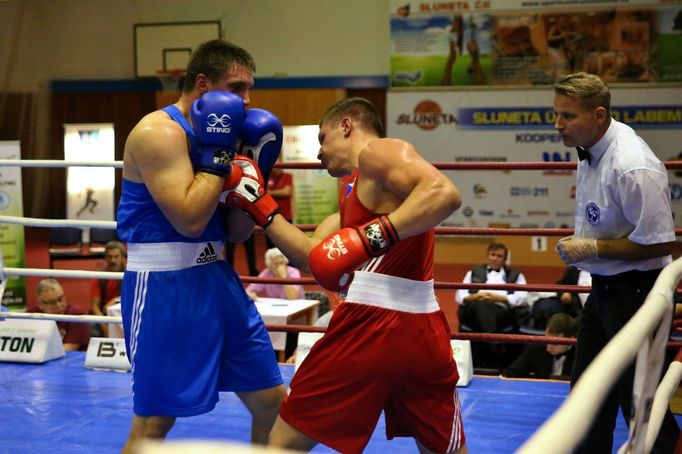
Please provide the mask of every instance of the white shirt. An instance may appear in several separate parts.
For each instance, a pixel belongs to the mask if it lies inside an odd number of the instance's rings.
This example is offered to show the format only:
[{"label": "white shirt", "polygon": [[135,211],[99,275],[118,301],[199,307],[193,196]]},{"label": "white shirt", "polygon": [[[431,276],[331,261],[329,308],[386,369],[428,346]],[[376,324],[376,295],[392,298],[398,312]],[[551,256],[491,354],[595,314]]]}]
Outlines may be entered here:
[{"label": "white shirt", "polygon": [[[517,290],[510,294],[507,290],[486,289],[485,291],[505,296],[510,307],[521,306],[525,301],[529,292]],[[503,268],[498,271],[494,270],[487,271],[486,284],[507,284],[506,279],[506,274]],[[455,294],[455,299],[457,303],[461,305],[466,303],[463,302],[464,298],[471,294],[470,290],[466,289],[458,289]],[[525,285],[527,283],[524,274],[520,272],[515,284]],[[471,283],[471,270],[467,272],[462,283]],[[505,306],[503,302],[498,304]]]},{"label": "white shirt", "polygon": [[[618,238],[627,236],[634,243],[646,245],[675,241],[674,225],[670,204],[670,197],[666,169],[649,147],[629,126],[612,119],[607,132],[594,146],[590,147],[591,163],[586,160],[579,162],[577,171],[575,235],[588,238]],[[673,260],[669,256],[636,261],[596,258],[577,264],[579,268],[598,275],[613,275],[632,270],[645,271],[664,267]]]}]

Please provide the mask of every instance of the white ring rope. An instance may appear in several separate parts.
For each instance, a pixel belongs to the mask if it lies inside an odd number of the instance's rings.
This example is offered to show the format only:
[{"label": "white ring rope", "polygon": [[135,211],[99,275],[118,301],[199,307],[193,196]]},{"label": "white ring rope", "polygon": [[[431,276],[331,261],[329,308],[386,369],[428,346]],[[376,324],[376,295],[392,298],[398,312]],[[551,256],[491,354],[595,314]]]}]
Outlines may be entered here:
[{"label": "white ring rope", "polygon": [[116,221],[88,220],[90,221],[57,219],[33,218],[13,216],[0,216],[0,223],[15,224],[33,227],[86,227],[105,228],[116,229]]},{"label": "white ring rope", "polygon": [[9,267],[2,270],[6,276],[26,276],[35,277],[37,276],[61,278],[85,278],[100,279],[123,280],[123,272],[90,271],[80,270],[41,269],[35,268],[13,268]]},{"label": "white ring rope", "polygon": [[76,161],[54,160],[34,160],[0,159],[0,166],[3,167],[8,166],[6,167],[49,168],[82,167],[110,167],[122,169],[123,165],[123,161],[103,161],[99,162],[95,161]]},{"label": "white ring rope", "polygon": [[5,319],[21,319],[44,320],[59,322],[84,323],[99,323],[118,324],[122,323],[122,317],[108,316],[82,315],[53,314],[41,313],[9,312],[2,312],[0,315],[0,320]]},{"label": "white ring rope", "polygon": [[607,345],[592,362],[575,385],[566,399],[557,411],[536,431],[534,435],[521,446],[518,453],[562,453],[569,452],[583,439],[604,399],[608,394],[613,384],[625,368],[635,357],[640,348],[646,345],[652,333],[666,315],[671,315],[672,311],[671,299],[678,282],[682,276],[682,258],[675,261],[663,269],[641,308]]},{"label": "white ring rope", "polygon": [[656,391],[653,403],[647,432],[645,452],[649,453],[652,449],[662,424],[666,412],[669,408],[670,402],[682,379],[682,364],[678,361],[673,361],[670,365],[666,373]]}]

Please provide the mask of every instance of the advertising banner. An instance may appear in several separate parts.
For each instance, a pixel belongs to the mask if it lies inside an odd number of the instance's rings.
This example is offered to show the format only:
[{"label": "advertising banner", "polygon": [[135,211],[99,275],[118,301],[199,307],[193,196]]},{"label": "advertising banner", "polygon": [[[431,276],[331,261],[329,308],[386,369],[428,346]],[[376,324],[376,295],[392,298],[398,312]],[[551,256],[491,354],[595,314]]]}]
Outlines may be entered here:
[{"label": "advertising banner", "polygon": [[390,7],[391,85],[395,87],[419,87],[481,85],[516,85],[549,84],[559,76],[581,71],[597,74],[608,82],[665,82],[682,81],[682,64],[679,50],[682,46],[682,1],[665,2],[651,1],[549,0],[545,1],[485,0],[445,2],[402,2],[393,0]]},{"label": "advertising banner", "polygon": [[[0,215],[7,216],[24,217],[23,204],[21,167],[2,167],[0,171]],[[25,247],[24,226],[11,224],[0,224],[0,247],[4,260],[4,267],[25,268]],[[15,309],[23,308],[26,303],[26,288],[25,277],[12,277],[7,279],[6,287],[2,295],[2,305]],[[16,141],[0,141],[0,159],[20,159],[20,143]]]},{"label": "advertising banner", "polygon": [[[431,162],[560,162],[577,161],[576,151],[565,146],[554,129],[553,90],[524,89],[518,90],[445,92],[441,91],[389,92],[387,102],[387,130],[389,136],[405,139],[413,144],[421,155]],[[531,170],[493,171],[447,170],[449,176],[462,193],[462,207],[444,222],[443,226],[548,228],[572,228],[574,222],[575,170]],[[612,113],[615,118],[633,127],[647,142],[661,160],[682,159],[682,88],[612,88]],[[682,173],[670,171],[669,176],[673,210],[677,220],[682,219]]]},{"label": "advertising banner", "polygon": [[[292,174],[294,193],[293,202],[294,222],[298,224],[318,224],[328,216],[338,210],[338,185],[336,179],[332,177],[323,169],[312,169],[308,170],[285,170]],[[319,163],[317,156],[319,148],[318,136],[319,127],[315,125],[307,125],[303,126],[284,126],[284,141],[281,156],[282,162],[312,162]]]},{"label": "advertising banner", "polygon": [[[67,172],[67,218],[85,220],[114,220],[114,198],[115,172],[113,168],[107,167],[70,167]],[[113,124],[66,124],[64,140],[65,159],[71,161],[104,162],[110,162],[115,160]]]}]

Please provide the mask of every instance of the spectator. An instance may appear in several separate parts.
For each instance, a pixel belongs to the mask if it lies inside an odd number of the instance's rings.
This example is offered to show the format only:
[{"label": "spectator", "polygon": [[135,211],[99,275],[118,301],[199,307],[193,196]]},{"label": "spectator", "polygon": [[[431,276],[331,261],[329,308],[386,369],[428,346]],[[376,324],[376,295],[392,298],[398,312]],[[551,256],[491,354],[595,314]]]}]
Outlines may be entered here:
[{"label": "spectator", "polygon": [[[518,290],[514,291],[500,290],[476,290],[458,289],[455,295],[456,302],[460,305],[459,310],[459,317],[461,322],[467,325],[476,332],[483,332],[487,333],[498,332],[504,327],[516,324],[518,316],[514,312],[519,312],[526,307],[527,292]],[[526,285],[525,276],[520,271],[506,267],[505,263],[507,259],[508,251],[505,245],[501,243],[492,243],[487,250],[487,264],[477,265],[465,275],[463,283],[480,283],[497,284],[512,283]]]},{"label": "spectator", "polygon": [[[504,377],[533,378],[545,378],[556,377],[564,379],[570,378],[575,356],[575,350],[572,345],[554,344],[533,344],[525,346],[522,355],[500,374]],[[577,323],[575,319],[566,313],[557,313],[550,318],[544,334],[549,337],[574,337],[577,330]]]},{"label": "spectator", "polygon": [[[304,290],[301,285],[293,284],[274,284],[252,283],[247,286],[246,291],[253,300],[257,300],[259,296],[284,299],[305,299]],[[294,267],[288,266],[289,261],[278,248],[269,248],[265,254],[265,259],[266,269],[261,272],[257,277],[264,278],[301,278],[300,271]]]},{"label": "spectator", "polygon": [[[33,313],[57,314],[78,315],[84,315],[85,311],[79,307],[74,305],[68,304],[62,287],[56,279],[52,278],[48,278],[40,281],[37,287],[37,304],[28,308],[26,312]],[[65,350],[75,350],[86,351],[89,341],[89,326],[85,323],[57,322],[57,326],[59,330]]]},{"label": "spectator", "polygon": [[[554,314],[563,313],[567,314],[573,317],[579,316],[582,306],[579,294],[567,292],[529,292],[527,302],[531,306],[532,324],[534,328],[544,330],[548,321]],[[583,272],[574,266],[567,266],[563,275],[556,283],[558,285],[578,285],[581,272],[589,277],[589,273]]]},{"label": "spectator", "polygon": [[[280,213],[288,222],[293,222],[293,178],[291,174],[276,167],[274,167],[268,180],[267,185],[267,190],[277,203],[280,209]],[[276,246],[266,234],[266,241],[268,249]]]},{"label": "spectator", "polygon": [[[106,315],[106,308],[119,302],[121,291],[121,281],[112,279],[93,279],[91,285],[91,306],[90,313],[93,315]],[[116,241],[108,241],[105,246],[105,260],[106,264],[103,271],[112,272],[121,272],[125,271],[127,256],[126,249],[123,243]],[[90,327],[90,334],[94,337],[104,337],[108,336],[108,324],[92,324]]]}]

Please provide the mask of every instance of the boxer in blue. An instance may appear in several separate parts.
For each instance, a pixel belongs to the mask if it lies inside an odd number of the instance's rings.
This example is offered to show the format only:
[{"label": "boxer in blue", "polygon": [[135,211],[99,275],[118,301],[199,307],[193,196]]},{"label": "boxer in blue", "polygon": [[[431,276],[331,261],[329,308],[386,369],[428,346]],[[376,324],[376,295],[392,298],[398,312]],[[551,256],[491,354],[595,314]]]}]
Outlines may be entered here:
[{"label": "boxer in blue", "polygon": [[274,163],[281,148],[282,127],[274,115],[258,109],[246,110],[253,81],[254,60],[246,50],[221,40],[213,40],[200,45],[193,54],[188,65],[183,93],[177,103],[145,116],[130,133],[125,146],[122,191],[117,217],[119,237],[128,244],[128,267],[124,275],[121,298],[127,351],[133,367],[133,422],[123,452],[131,452],[135,443],[142,438],[164,439],[178,417],[198,415],[213,410],[220,391],[234,391],[253,415],[251,441],[264,444],[286,393],[268,334],[252,300],[247,296],[238,276],[222,257],[224,241],[242,242],[252,233],[254,223],[239,210],[218,207],[225,180],[231,175],[235,151],[246,152],[260,164]]}]

